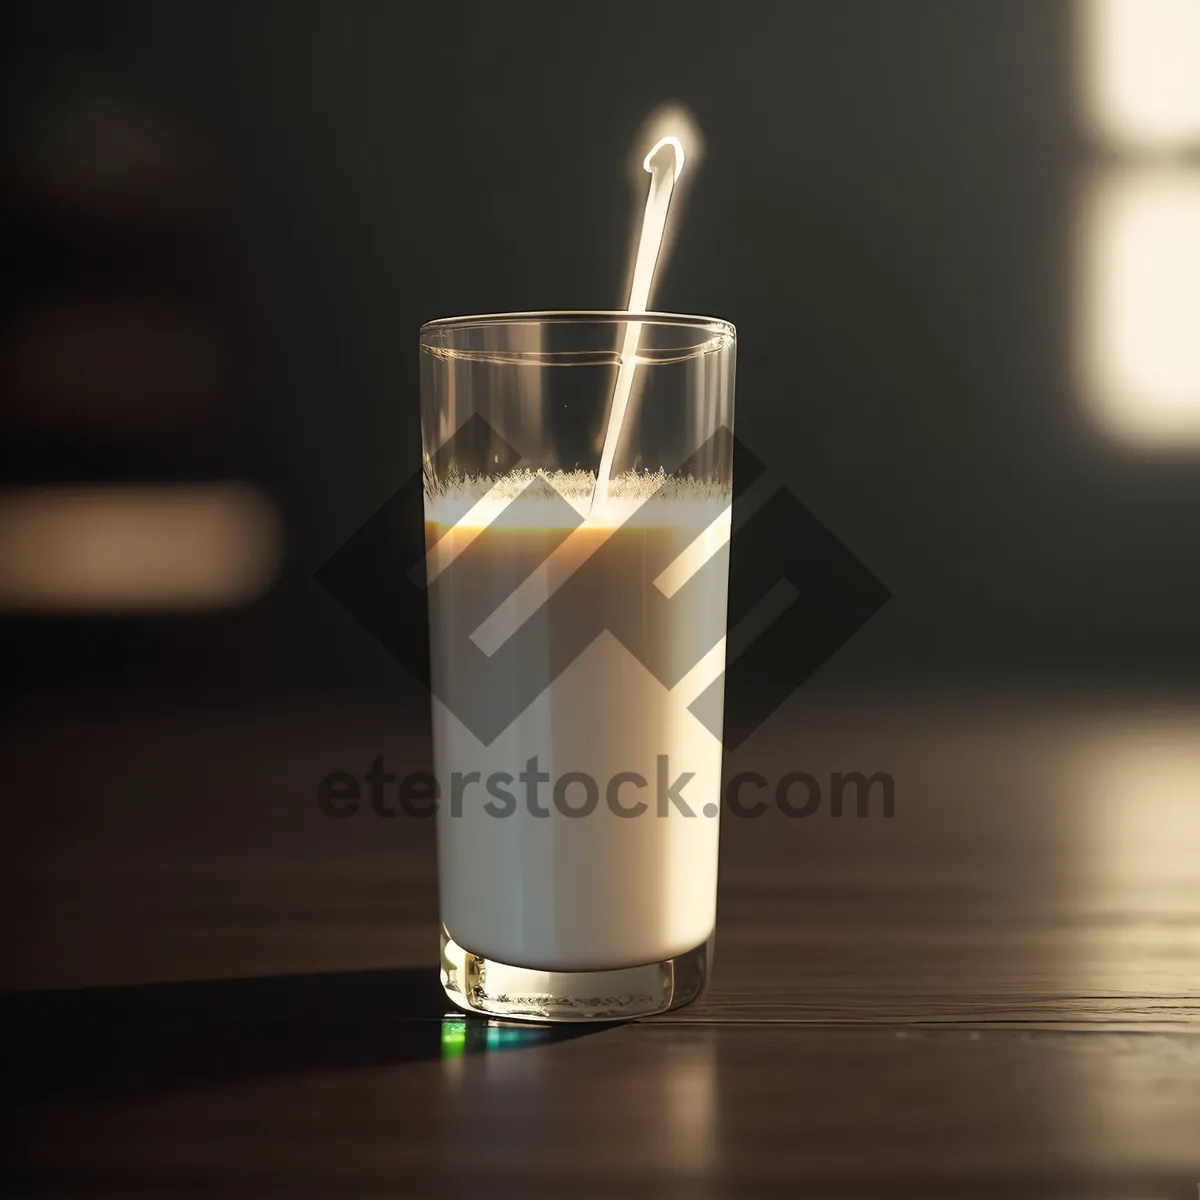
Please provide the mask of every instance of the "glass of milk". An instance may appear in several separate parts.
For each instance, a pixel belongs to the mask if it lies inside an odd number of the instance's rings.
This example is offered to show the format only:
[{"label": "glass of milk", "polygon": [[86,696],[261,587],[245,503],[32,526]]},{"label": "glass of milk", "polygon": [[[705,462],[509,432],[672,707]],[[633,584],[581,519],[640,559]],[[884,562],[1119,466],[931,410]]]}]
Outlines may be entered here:
[{"label": "glass of milk", "polygon": [[[736,335],[729,323],[705,317],[617,312],[545,312],[454,318],[424,325],[420,341],[428,593],[442,941],[442,982],[452,1002],[472,1012],[544,1021],[621,1019],[664,1011],[697,997],[709,972],[716,908]],[[629,396],[603,488],[596,485],[619,372]]]}]

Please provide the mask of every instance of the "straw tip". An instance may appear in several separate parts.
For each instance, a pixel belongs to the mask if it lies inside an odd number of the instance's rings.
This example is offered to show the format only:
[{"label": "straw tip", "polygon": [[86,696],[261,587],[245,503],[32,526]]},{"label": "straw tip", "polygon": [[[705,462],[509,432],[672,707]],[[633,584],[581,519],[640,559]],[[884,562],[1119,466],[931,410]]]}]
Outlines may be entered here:
[{"label": "straw tip", "polygon": [[652,173],[656,170],[655,159],[666,151],[670,149],[675,179],[680,175],[685,161],[685,152],[681,141],[677,136],[669,135],[660,138],[646,155],[643,161],[643,168],[648,172]]}]

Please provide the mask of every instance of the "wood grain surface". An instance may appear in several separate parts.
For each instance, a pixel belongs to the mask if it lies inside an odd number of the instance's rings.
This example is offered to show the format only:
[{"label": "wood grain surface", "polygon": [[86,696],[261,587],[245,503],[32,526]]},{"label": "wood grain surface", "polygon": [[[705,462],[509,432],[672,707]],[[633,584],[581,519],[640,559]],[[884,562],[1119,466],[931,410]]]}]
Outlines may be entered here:
[{"label": "wood grain surface", "polygon": [[335,822],[317,806],[319,780],[335,769],[363,775],[377,756],[399,774],[426,766],[426,726],[409,712],[346,712],[313,705],[242,712],[33,701],[10,714],[3,747],[9,798],[3,893],[4,1170],[9,1194],[441,1194],[608,1196],[877,1195],[1195,1197],[1200,1165],[1200,706],[1180,697],[875,693],[805,696],[727,760],[727,775],[888,771],[895,781],[895,813],[724,816],[716,975],[702,1000],[662,1019],[563,1033],[463,1020],[446,1005],[436,981],[436,883],[431,822],[364,812]]}]

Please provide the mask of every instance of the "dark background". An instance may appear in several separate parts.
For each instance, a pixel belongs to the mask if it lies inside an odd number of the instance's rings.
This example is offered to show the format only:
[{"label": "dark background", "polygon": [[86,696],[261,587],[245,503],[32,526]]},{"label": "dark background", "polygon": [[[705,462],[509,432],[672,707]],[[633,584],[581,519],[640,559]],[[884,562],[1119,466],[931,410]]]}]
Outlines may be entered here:
[{"label": "dark background", "polygon": [[[631,1196],[1194,1196],[1200,1116],[1200,709],[1200,443],[1144,453],[1107,436],[1073,381],[1076,257],[1087,178],[1130,165],[1086,133],[1079,102],[1077,5],[1049,0],[827,0],[415,5],[386,0],[96,3],[11,0],[0,6],[0,610],[14,557],[4,524],[26,485],[248,480],[278,507],[284,557],[266,593],[227,611],[110,615],[0,614],[0,1089],[2,1194],[329,1194]],[[633,224],[629,161],[646,116],[672,99],[690,107],[706,140],[657,307],[729,318],[739,327],[737,434],[894,597],[724,763],[726,777],[887,773],[896,785],[895,819],[823,807],[811,820],[722,818],[716,973],[704,998],[668,1017],[520,1047],[448,1012],[439,981],[435,824],[367,801],[375,763],[398,776],[430,768],[428,695],[315,579],[315,572],[419,469],[418,327],[450,313],[620,305]],[[354,819],[329,818],[318,797],[334,771],[364,782]],[[725,715],[749,711],[731,687]]]},{"label": "dark background", "polygon": [[286,559],[276,588],[239,612],[147,618],[5,617],[0,628],[9,696],[35,689],[144,689],[154,695],[284,692],[396,696],[414,687],[407,675],[313,579],[313,573],[419,466],[416,330],[424,320],[454,313],[620,305],[632,213],[626,163],[641,121],[664,100],[686,102],[702,127],[707,151],[655,306],[728,317],[739,327],[738,434],[895,595],[825,669],[825,678],[1193,678],[1200,667],[1200,473],[1186,454],[1133,455],[1092,429],[1070,379],[1071,234],[1081,174],[1098,154],[1078,130],[1072,5],[948,0],[760,3],[740,6],[696,0],[686,5],[190,3],[8,4],[3,20],[2,471],[9,482],[244,478],[259,482],[281,507]]}]

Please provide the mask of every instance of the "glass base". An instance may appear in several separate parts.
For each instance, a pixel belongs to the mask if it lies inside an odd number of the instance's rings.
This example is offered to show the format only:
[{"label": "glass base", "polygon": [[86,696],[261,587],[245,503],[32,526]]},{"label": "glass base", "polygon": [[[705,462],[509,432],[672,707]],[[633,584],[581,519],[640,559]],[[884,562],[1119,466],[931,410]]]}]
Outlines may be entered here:
[{"label": "glass base", "polygon": [[441,981],[446,994],[455,1005],[471,1013],[514,1020],[555,1022],[614,1021],[659,1014],[689,1003],[702,993],[711,968],[712,938],[690,951],[660,962],[625,968],[583,971],[546,971],[515,967],[480,957],[457,945],[443,926],[441,930]]}]

